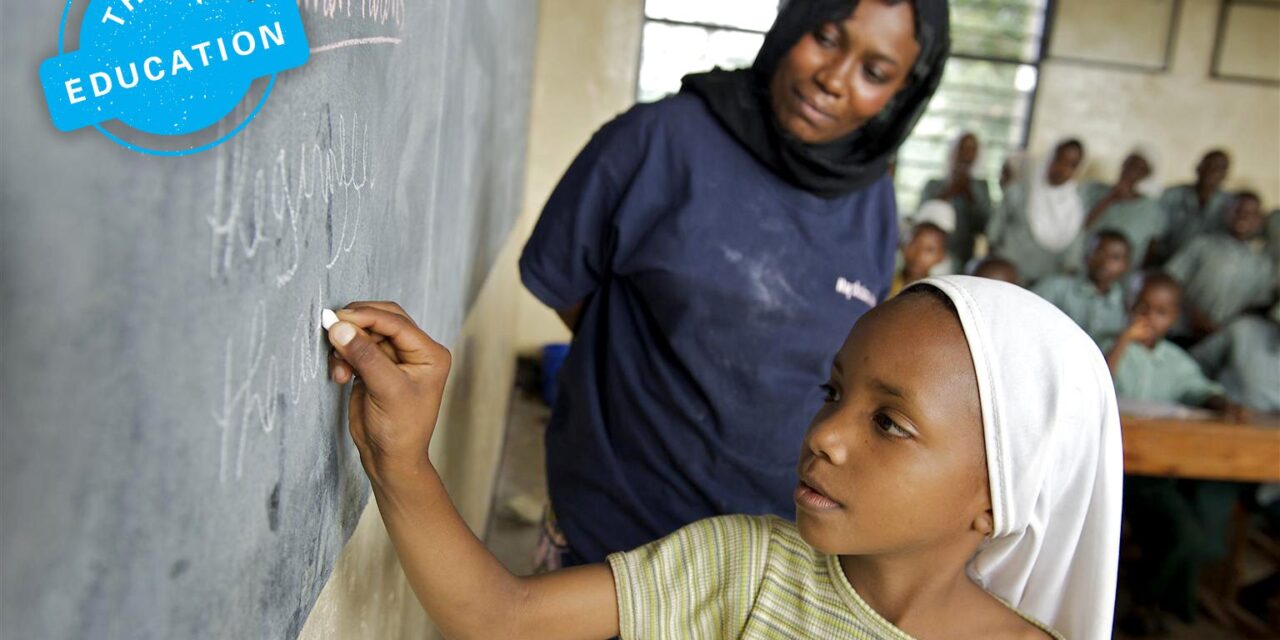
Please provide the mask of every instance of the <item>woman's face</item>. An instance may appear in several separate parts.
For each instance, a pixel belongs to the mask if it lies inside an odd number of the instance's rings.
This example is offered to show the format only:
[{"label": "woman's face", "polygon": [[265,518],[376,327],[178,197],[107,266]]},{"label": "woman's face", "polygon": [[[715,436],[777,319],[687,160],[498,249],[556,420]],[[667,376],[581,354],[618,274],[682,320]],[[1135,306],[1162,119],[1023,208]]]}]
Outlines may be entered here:
[{"label": "woman's face", "polygon": [[857,555],[932,549],[954,544],[967,533],[990,534],[990,506],[977,379],[965,337],[954,313],[927,295],[910,294],[892,299],[860,318],[835,359],[826,403],[814,419],[805,438],[798,467],[800,482],[796,490],[797,522],[802,538],[823,553]]},{"label": "woman's face", "polygon": [[881,0],[863,0],[846,20],[823,24],[817,30],[802,37],[779,63],[770,85],[772,109],[781,126],[805,143],[818,144],[834,141],[851,134],[880,112],[906,81],[919,53],[915,35],[913,9],[908,1],[891,5]]}]

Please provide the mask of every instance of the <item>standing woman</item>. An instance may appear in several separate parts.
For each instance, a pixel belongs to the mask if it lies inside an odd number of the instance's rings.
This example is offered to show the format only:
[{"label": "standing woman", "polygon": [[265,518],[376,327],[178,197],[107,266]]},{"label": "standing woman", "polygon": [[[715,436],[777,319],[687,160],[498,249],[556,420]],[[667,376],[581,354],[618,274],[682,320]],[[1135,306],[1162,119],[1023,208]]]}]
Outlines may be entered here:
[{"label": "standing woman", "polygon": [[519,262],[523,281],[536,296],[558,312],[575,334],[546,436],[548,481],[552,508],[567,545],[556,558],[570,564],[602,561],[606,554],[648,543],[700,518],[729,513],[794,515],[794,471],[807,420],[820,407],[831,360],[853,321],[886,297],[893,274],[898,218],[887,162],[912,129],[938,84],[949,48],[946,0],[792,0],[781,11],[750,69],[688,75],[680,93],[652,104],[638,105],[601,128],[567,171],[548,202]]},{"label": "standing woman", "polygon": [[990,222],[987,235],[994,253],[1014,263],[1025,282],[1030,286],[1045,276],[1078,269],[1079,248],[1076,244],[1081,238],[1086,215],[1079,187],[1074,177],[1083,159],[1084,147],[1078,140],[1070,139],[1057,144],[1049,159],[1031,171],[1023,173],[1024,179],[1011,185],[1006,191],[1001,205]]},{"label": "standing woman", "polygon": [[964,132],[952,147],[948,176],[929,180],[924,187],[920,201],[941,200],[949,202],[955,209],[955,227],[950,231],[948,251],[953,261],[953,270],[959,272],[973,258],[976,236],[985,230],[991,215],[992,207],[989,187],[986,180],[974,177],[980,147],[978,137],[971,132]]}]

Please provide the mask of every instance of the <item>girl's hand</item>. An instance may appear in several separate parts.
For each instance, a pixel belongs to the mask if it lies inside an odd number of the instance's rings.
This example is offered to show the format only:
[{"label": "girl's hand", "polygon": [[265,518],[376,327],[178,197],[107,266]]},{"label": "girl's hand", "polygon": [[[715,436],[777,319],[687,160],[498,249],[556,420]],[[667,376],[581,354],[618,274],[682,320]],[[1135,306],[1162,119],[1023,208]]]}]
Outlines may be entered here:
[{"label": "girl's hand", "polygon": [[392,302],[355,302],[336,312],[340,321],[329,328],[328,337],[336,352],[329,359],[330,376],[337,382],[344,383],[356,376],[351,392],[348,410],[350,433],[359,451],[366,471],[376,483],[389,468],[416,469],[428,464],[427,451],[436,422],[451,361],[449,352],[420,329],[400,306]]},{"label": "girl's hand", "polygon": [[1146,343],[1154,337],[1154,330],[1149,321],[1140,316],[1134,318],[1122,334],[1121,338],[1128,342]]}]

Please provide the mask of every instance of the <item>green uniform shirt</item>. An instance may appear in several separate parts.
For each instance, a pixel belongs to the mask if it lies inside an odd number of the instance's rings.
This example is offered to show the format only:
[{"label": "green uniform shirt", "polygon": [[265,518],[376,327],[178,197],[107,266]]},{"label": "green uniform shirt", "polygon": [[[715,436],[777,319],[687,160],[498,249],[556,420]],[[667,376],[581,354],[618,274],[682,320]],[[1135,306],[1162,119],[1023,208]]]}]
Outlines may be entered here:
[{"label": "green uniform shirt", "polygon": [[1195,238],[1227,229],[1226,215],[1232,199],[1230,195],[1219,190],[1212,195],[1207,205],[1201,210],[1194,183],[1169,188],[1161,195],[1159,204],[1166,216],[1166,232],[1163,239],[1163,251],[1165,259],[1184,249]]},{"label": "green uniform shirt", "polygon": [[1276,209],[1271,212],[1267,218],[1265,230],[1266,242],[1269,251],[1273,258],[1280,259],[1280,209]]},{"label": "green uniform shirt", "polygon": [[1036,242],[1026,217],[1027,188],[1023,183],[1009,186],[1000,207],[994,213],[987,229],[987,235],[995,254],[1015,263],[1024,282],[1033,283],[1049,275],[1079,271],[1083,229],[1073,243],[1060,252],[1052,252]]},{"label": "green uniform shirt", "polygon": [[[1179,347],[1162,339],[1151,350],[1138,343],[1131,343],[1127,346],[1114,377],[1117,396],[1134,399],[1176,403],[1200,407],[1210,397],[1224,393],[1223,388],[1205,376],[1194,359]],[[1104,350],[1110,350],[1110,344],[1106,344]]]},{"label": "green uniform shirt", "polygon": [[1273,262],[1268,255],[1224,233],[1217,233],[1195,239],[1167,263],[1166,271],[1181,282],[1184,288],[1184,299],[1208,315],[1215,323],[1223,324],[1247,308],[1268,303],[1275,289]]},{"label": "green uniform shirt", "polygon": [[[1114,230],[1124,235],[1131,245],[1131,267],[1136,268],[1140,266],[1152,241],[1166,234],[1166,216],[1159,203],[1149,197],[1139,197],[1134,199],[1111,204],[1088,231]],[[1113,186],[1099,182],[1092,182],[1085,186],[1082,192],[1083,205],[1087,213],[1110,192]]]},{"label": "green uniform shirt", "polygon": [[1113,285],[1107,293],[1099,293],[1095,285],[1086,277],[1059,275],[1042,279],[1032,290],[1057,307],[1078,324],[1096,342],[1100,343],[1119,334],[1127,327],[1128,321],[1123,289],[1118,283]]},{"label": "green uniform shirt", "polygon": [[[973,256],[976,236],[985,230],[992,214],[992,204],[988,182],[980,179],[970,179],[973,201],[962,197],[952,197],[948,201],[956,211],[955,229],[949,235],[948,251],[953,260],[956,271],[960,271]],[[920,202],[936,199],[946,186],[947,181],[942,179],[934,179],[927,182],[922,193]]]},{"label": "green uniform shirt", "polygon": [[[621,639],[703,639],[788,640],[800,638],[839,638],[849,640],[907,640],[911,637],[892,625],[862,600],[849,583],[840,566],[838,556],[819,553],[802,540],[794,524],[772,516],[733,515],[708,518],[686,526],[667,537],[634,550],[608,555],[617,590]],[[1030,618],[1023,617],[1056,638],[1062,637]]]},{"label": "green uniform shirt", "polygon": [[1224,387],[1232,399],[1256,411],[1280,413],[1280,326],[1275,321],[1255,316],[1243,316],[1193,347],[1190,353],[1207,374],[1214,376]]}]

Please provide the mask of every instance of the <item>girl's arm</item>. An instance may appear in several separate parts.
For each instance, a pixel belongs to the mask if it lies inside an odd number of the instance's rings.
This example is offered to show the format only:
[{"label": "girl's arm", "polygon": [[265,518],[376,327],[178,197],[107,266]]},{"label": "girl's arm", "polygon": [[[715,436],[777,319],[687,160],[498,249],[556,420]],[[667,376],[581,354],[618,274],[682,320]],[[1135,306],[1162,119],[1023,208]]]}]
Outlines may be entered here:
[{"label": "girl's arm", "polygon": [[1112,377],[1116,376],[1121,362],[1130,343],[1135,341],[1144,342],[1151,338],[1152,330],[1149,323],[1141,317],[1134,317],[1124,331],[1116,337],[1113,344],[1106,352],[1106,361]]},{"label": "girl's arm", "polygon": [[398,304],[384,302],[359,302],[337,312],[340,321],[327,332],[337,354],[330,360],[331,377],[342,384],[356,376],[348,405],[349,429],[371,483],[376,502],[409,583],[434,623],[450,638],[609,638],[619,633],[617,601],[611,569],[601,564],[525,578],[512,575],[488,552],[457,513],[427,455],[450,365],[450,353],[418,328]]}]

